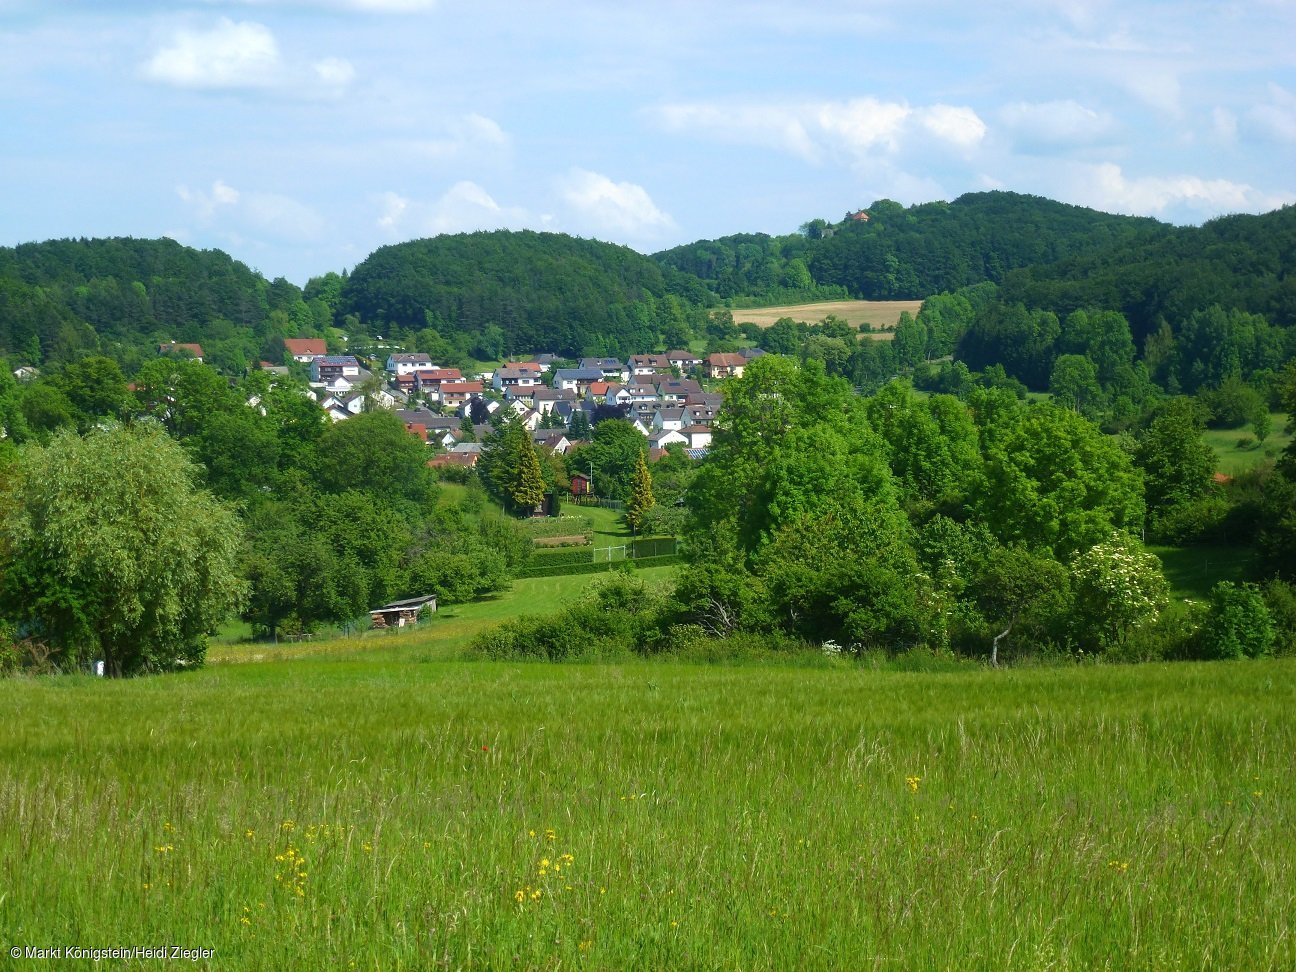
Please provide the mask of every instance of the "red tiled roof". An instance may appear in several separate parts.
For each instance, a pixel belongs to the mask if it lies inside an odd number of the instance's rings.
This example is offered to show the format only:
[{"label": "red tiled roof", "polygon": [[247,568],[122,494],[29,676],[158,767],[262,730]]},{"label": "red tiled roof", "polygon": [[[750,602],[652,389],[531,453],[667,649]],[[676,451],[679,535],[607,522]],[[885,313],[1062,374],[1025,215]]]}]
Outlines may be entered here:
[{"label": "red tiled roof", "polygon": [[285,348],[291,355],[318,355],[322,356],[327,354],[327,348],[325,339],[313,338],[292,338],[283,340]]}]

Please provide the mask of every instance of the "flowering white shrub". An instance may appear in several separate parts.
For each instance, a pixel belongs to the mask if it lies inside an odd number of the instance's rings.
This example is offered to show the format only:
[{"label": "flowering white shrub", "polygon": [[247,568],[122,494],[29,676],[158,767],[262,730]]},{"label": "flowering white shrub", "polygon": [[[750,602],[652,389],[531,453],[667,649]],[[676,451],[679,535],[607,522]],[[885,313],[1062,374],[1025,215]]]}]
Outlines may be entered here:
[{"label": "flowering white shrub", "polygon": [[1153,622],[1168,603],[1169,587],[1164,577],[1159,558],[1143,550],[1129,537],[1115,532],[1110,540],[1096,545],[1076,557],[1072,564],[1078,605],[1104,646],[1119,641],[1128,630]]}]

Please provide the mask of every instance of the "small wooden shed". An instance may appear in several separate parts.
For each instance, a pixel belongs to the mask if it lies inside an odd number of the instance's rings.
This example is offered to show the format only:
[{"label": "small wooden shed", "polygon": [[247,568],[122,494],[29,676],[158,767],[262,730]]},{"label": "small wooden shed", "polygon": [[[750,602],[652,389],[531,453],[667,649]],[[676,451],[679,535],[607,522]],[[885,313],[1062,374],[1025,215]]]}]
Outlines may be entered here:
[{"label": "small wooden shed", "polygon": [[436,595],[427,595],[419,597],[395,601],[371,611],[372,628],[396,628],[414,624],[421,620],[425,612],[434,613],[437,608]]}]

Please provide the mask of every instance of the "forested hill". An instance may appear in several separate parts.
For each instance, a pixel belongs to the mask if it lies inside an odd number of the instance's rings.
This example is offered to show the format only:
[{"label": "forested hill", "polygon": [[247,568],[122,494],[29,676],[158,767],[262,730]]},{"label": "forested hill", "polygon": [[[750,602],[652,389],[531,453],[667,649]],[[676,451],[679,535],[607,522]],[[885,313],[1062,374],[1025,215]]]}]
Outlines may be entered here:
[{"label": "forested hill", "polygon": [[1003,301],[1053,311],[1061,316],[1078,309],[1098,307],[1123,311],[1139,341],[1165,321],[1174,324],[1214,304],[1264,316],[1272,324],[1288,328],[1296,324],[1296,205],[1261,215],[1236,215],[1215,219],[1200,227],[1178,227],[1154,239],[1133,238],[1099,250],[1057,261],[1024,267],[1006,275],[1000,293]]},{"label": "forested hill", "polygon": [[918,299],[987,281],[999,282],[1013,269],[1110,250],[1114,245],[1141,247],[1172,233],[1172,227],[1150,219],[1111,215],[1034,196],[999,191],[967,194],[951,202],[930,202],[906,208],[890,200],[881,200],[833,225],[819,218],[804,225],[799,233],[775,237],[745,234],[687,244],[654,255],[663,266],[698,276],[721,298],[774,294],[785,290],[840,288],[843,295],[867,299]]},{"label": "forested hill", "polygon": [[110,352],[123,359],[147,352],[148,345],[169,340],[248,346],[239,354],[255,355],[265,338],[267,325],[290,335],[328,321],[332,310],[325,306],[308,309],[300,289],[283,279],[271,281],[219,250],[197,250],[169,239],[110,238],[47,241],[0,249],[0,355],[33,364],[72,361],[80,354]]},{"label": "forested hill", "polygon": [[551,233],[498,231],[444,236],[381,247],[355,268],[342,290],[342,314],[356,316],[363,327],[413,331],[431,327],[442,335],[470,333],[484,357],[539,349],[572,355],[587,352],[627,353],[653,348],[673,317],[687,316],[689,301],[707,297],[703,286],[626,247]]}]

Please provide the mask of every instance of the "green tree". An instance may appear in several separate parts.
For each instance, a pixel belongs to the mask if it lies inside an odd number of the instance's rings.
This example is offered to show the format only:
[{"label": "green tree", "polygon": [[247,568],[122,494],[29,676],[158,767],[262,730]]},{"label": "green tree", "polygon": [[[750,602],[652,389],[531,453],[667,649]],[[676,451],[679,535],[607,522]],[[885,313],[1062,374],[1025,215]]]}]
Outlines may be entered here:
[{"label": "green tree", "polygon": [[93,356],[67,366],[52,381],[68,398],[80,415],[79,426],[84,430],[103,418],[120,418],[132,402],[121,369],[115,360],[100,356]]},{"label": "green tree", "polygon": [[527,429],[519,423],[523,433],[515,474],[510,487],[510,496],[517,509],[530,513],[543,504],[545,493],[545,481],[533,440]]},{"label": "green tree", "polygon": [[203,662],[207,634],[241,605],[246,588],[237,571],[242,532],[235,513],[195,485],[197,470],[180,446],[158,429],[139,426],[93,431],[82,439],[65,432],[45,448],[32,446],[20,458],[17,477],[3,499],[7,513],[0,531],[3,553],[0,596],[7,614],[54,648],[58,663],[67,668],[79,668],[101,658],[109,675],[120,676]]},{"label": "green tree", "polygon": [[1209,491],[1216,466],[1216,456],[1203,437],[1201,410],[1192,399],[1176,398],[1167,402],[1160,410],[1140,441],[1135,454],[1135,463],[1143,471],[1146,501],[1149,517],[1154,521],[1176,508],[1199,499]]},{"label": "green tree", "polygon": [[977,605],[994,632],[989,660],[993,668],[998,666],[1000,644],[1012,632],[1020,617],[1043,599],[1054,596],[1069,587],[1065,568],[1050,556],[1032,552],[1022,547],[995,547],[986,553],[972,587]]},{"label": "green tree", "polygon": [[1255,584],[1220,582],[1211,590],[1208,616],[1202,631],[1202,645],[1208,657],[1222,659],[1254,658],[1270,654],[1275,641],[1276,632],[1268,606],[1259,588]]},{"label": "green tree", "polygon": [[1065,354],[1056,358],[1049,382],[1049,390],[1059,404],[1078,413],[1091,416],[1100,408],[1103,396],[1094,363],[1083,355]]},{"label": "green tree", "polygon": [[1114,530],[1140,530],[1145,515],[1141,476],[1125,452],[1087,419],[1051,404],[1026,406],[1002,391],[979,393],[973,396],[973,409],[982,437],[987,486],[971,499],[970,506],[1004,545],[1020,543],[1032,549],[1049,548],[1060,560],[1100,542]]},{"label": "green tree", "polygon": [[1100,650],[1120,642],[1129,630],[1153,622],[1168,602],[1169,587],[1163,574],[1160,559],[1144,550],[1128,536],[1118,533],[1080,554],[1072,564],[1077,606],[1084,615],[1076,620],[1084,640]]},{"label": "green tree", "polygon": [[624,501],[629,498],[636,464],[647,448],[646,438],[628,421],[623,419],[608,419],[597,424],[593,432],[591,446],[581,451],[581,460],[594,463],[594,490],[600,496]]},{"label": "green tree", "polygon": [[321,487],[330,492],[339,493],[349,490],[364,490],[379,496],[425,502],[433,495],[433,481],[426,464],[428,457],[427,447],[418,439],[408,433],[400,419],[389,411],[366,412],[328,427],[320,436],[317,451],[318,477]]},{"label": "green tree", "polygon": [[638,457],[631,485],[631,490],[625,512],[625,520],[634,532],[638,532],[642,525],[645,517],[655,504],[653,493],[653,479],[642,452]]}]

